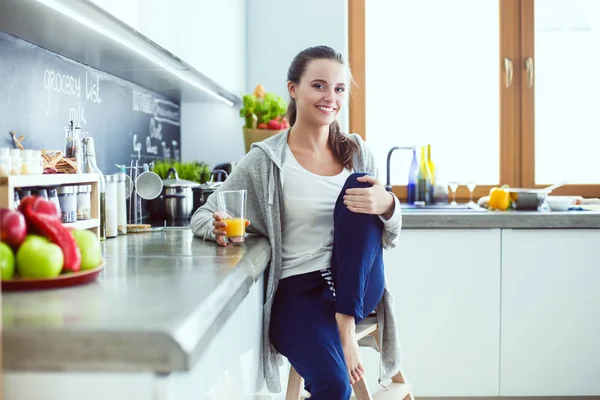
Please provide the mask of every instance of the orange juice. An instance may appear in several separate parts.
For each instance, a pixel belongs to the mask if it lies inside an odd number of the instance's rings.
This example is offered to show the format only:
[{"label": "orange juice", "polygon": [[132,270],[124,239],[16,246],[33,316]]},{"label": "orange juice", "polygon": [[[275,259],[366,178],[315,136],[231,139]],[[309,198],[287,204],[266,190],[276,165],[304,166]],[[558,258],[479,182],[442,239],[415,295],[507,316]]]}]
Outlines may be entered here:
[{"label": "orange juice", "polygon": [[233,218],[227,219],[222,220],[228,225],[225,227],[226,237],[239,237],[244,236],[245,232],[245,219],[239,218]]}]

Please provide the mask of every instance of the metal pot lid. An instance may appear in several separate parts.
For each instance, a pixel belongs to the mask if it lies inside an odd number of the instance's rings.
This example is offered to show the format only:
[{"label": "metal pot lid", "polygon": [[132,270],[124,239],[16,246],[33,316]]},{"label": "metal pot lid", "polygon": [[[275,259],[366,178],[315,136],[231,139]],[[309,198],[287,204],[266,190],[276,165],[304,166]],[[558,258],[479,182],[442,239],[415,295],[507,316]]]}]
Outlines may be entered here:
[{"label": "metal pot lid", "polygon": [[216,190],[219,186],[223,184],[223,182],[214,182],[214,176],[218,173],[220,172],[225,174],[225,175],[227,179],[228,175],[226,171],[222,170],[213,170],[211,174],[211,180],[197,186],[199,189],[208,190]]},{"label": "metal pot lid", "polygon": [[205,183],[204,183],[197,186],[192,189],[195,190],[207,190],[212,191],[217,190],[217,188],[224,182],[214,182],[210,181]]},{"label": "metal pot lid", "polygon": [[[163,186],[167,188],[180,187],[196,187],[200,185],[199,183],[192,181],[180,179],[175,168],[171,167],[168,172],[167,178],[163,180]],[[169,179],[170,175],[174,175],[174,179]]]}]

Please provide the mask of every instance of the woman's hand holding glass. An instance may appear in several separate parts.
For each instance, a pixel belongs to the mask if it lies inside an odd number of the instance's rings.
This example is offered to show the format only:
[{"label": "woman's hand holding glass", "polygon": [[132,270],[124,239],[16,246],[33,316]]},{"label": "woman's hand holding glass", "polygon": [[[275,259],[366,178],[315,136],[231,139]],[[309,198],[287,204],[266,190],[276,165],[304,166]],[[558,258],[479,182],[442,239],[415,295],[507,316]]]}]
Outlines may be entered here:
[{"label": "woman's hand holding glass", "polygon": [[[215,235],[217,244],[221,246],[227,246],[228,242],[227,237],[231,236],[231,230],[239,230],[239,227],[235,226],[228,226],[226,220],[231,220],[228,215],[218,211],[213,213],[213,234]],[[244,229],[250,225],[250,220],[244,220],[245,224]],[[238,236],[236,234],[232,236]]]}]

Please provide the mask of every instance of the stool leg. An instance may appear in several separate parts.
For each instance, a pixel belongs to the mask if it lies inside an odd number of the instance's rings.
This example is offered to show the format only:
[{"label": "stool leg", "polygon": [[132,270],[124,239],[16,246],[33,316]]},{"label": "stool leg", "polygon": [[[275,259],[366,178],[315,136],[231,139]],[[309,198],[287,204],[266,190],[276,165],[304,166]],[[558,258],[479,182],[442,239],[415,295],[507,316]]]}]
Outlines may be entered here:
[{"label": "stool leg", "polygon": [[290,367],[286,396],[285,400],[301,400],[301,394],[303,379],[291,365]]},{"label": "stool leg", "polygon": [[[397,383],[402,384],[406,383],[406,382],[403,376],[402,371],[398,371],[398,373],[392,377],[392,383]],[[374,338],[379,349],[381,350],[381,346],[379,338],[379,331],[378,329],[369,334],[374,337]],[[410,392],[409,394],[405,396],[404,400],[414,400],[414,398]]]},{"label": "stool leg", "polygon": [[356,400],[372,400],[372,398],[370,394],[365,381],[365,377],[363,377],[363,378],[352,386],[353,389],[355,394]]}]

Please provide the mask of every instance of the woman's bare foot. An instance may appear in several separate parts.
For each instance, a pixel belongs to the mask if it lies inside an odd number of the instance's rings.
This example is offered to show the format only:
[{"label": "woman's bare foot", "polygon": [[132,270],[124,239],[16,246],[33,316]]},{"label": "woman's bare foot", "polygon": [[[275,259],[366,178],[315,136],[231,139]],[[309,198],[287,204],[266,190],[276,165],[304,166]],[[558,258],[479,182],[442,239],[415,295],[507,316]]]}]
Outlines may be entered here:
[{"label": "woman's bare foot", "polygon": [[337,313],[335,315],[341,339],[343,351],[348,371],[351,385],[353,385],[363,377],[364,373],[364,369],[360,361],[358,343],[356,339],[355,328],[355,321],[353,316]]}]

